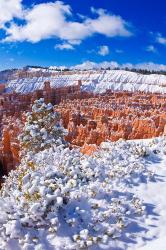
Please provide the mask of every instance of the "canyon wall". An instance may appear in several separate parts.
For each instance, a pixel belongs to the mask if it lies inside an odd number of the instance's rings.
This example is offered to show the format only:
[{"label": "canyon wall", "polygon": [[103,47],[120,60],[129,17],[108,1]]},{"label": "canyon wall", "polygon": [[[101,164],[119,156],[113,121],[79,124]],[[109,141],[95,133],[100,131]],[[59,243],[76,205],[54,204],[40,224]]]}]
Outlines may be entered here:
[{"label": "canyon wall", "polygon": [[20,162],[19,151],[19,142],[17,138],[21,131],[25,120],[24,111],[29,111],[34,100],[43,97],[47,103],[50,102],[55,106],[55,110],[60,112],[64,127],[68,129],[68,134],[65,139],[70,143],[72,147],[81,147],[81,152],[89,154],[95,151],[101,142],[108,140],[115,141],[121,138],[126,139],[139,139],[150,138],[166,134],[166,94],[146,94],[142,92],[137,92],[133,93],[129,92],[116,92],[108,91],[104,94],[94,94],[81,91],[81,82],[79,81],[77,85],[57,89],[51,88],[49,82],[45,82],[43,90],[37,90],[31,94],[22,94],[14,93],[1,95],[0,100],[0,123],[2,134],[1,133],[0,154],[0,165],[3,165],[3,173],[7,174],[12,169]]},{"label": "canyon wall", "polygon": [[48,69],[31,69],[27,70],[18,70],[13,73],[10,78],[7,82],[7,91],[9,92],[14,90],[19,93],[27,93],[32,92],[38,89],[43,89],[45,81],[51,81],[51,87],[57,88],[76,85],[78,80],[82,80],[82,90],[95,93],[105,93],[106,90],[110,89],[114,91],[132,91],[130,92],[141,91],[155,93],[166,93],[166,75],[156,74],[142,74],[135,72],[131,72],[123,70],[72,70],[64,72],[57,71]]}]

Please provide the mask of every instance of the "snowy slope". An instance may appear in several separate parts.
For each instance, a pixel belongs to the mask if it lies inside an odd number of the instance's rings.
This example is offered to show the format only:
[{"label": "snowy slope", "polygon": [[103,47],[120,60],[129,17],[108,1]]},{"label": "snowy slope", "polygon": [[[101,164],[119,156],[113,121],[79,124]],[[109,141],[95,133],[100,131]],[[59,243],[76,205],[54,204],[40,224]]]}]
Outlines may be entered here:
[{"label": "snowy slope", "polygon": [[50,80],[52,87],[62,87],[77,84],[77,80],[82,80],[82,85],[83,83],[82,89],[87,91],[91,91],[99,93],[104,93],[107,89],[111,89],[117,91],[121,91],[125,90],[132,91],[139,91],[152,92],[166,93],[166,76],[162,75],[153,74],[149,75],[145,75],[137,73],[125,71],[125,70],[89,70],[85,71],[71,71],[63,73],[57,72],[48,77],[43,77],[21,78],[8,81],[7,88],[8,86],[8,91],[14,90],[18,92],[24,93],[33,91],[37,89],[42,89],[44,81]]},{"label": "snowy slope", "polygon": [[[142,184],[134,189],[134,192],[138,195],[143,197],[144,203],[147,207],[147,217],[142,225],[146,229],[142,234],[142,238],[140,237],[141,233],[137,238],[137,244],[135,249],[142,250],[157,250],[155,249],[165,250],[166,246],[166,198],[165,200],[166,194],[166,143],[162,151],[158,154],[154,154],[149,157],[147,164],[148,168],[156,174],[156,182],[150,182]],[[160,147],[160,143],[156,148],[158,152]],[[135,248],[130,248],[132,250]],[[155,146],[154,149],[155,151]]]}]

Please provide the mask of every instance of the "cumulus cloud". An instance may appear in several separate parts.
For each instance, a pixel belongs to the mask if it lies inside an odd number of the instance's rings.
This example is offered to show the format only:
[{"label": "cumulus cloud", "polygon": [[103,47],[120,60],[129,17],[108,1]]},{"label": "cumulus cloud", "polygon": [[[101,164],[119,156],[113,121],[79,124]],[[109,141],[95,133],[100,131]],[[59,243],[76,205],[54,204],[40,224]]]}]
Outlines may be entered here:
[{"label": "cumulus cloud", "polygon": [[109,54],[109,47],[105,45],[101,46],[99,48],[98,54],[102,56],[105,56]]},{"label": "cumulus cloud", "polygon": [[59,44],[55,45],[54,49],[55,47],[55,49],[64,50],[74,50],[74,48],[71,44],[67,43],[63,43],[65,44]]},{"label": "cumulus cloud", "polygon": [[166,45],[166,37],[163,36],[159,33],[158,33],[156,38],[156,42],[157,42],[163,45]]},{"label": "cumulus cloud", "polygon": [[65,16],[67,15],[71,15],[70,7],[69,5],[65,5],[61,2],[58,1],[54,3],[50,3],[38,4],[24,14],[24,19],[26,23],[25,25],[19,25],[15,23],[12,23],[10,27],[6,29],[7,35],[8,35],[5,40],[8,41],[24,41],[26,40],[30,42],[38,42],[43,39],[48,38],[50,38],[53,34],[57,34],[58,37],[62,36],[60,35],[61,27],[66,24],[65,23]]},{"label": "cumulus cloud", "polygon": [[[43,3],[34,5],[31,9],[26,9],[22,10],[22,19],[26,24],[20,25],[14,21],[10,23],[9,27],[6,27],[6,37],[3,41],[28,41],[34,43],[38,42],[43,39],[53,38],[58,38],[71,44],[79,44],[82,40],[95,34],[100,34],[108,37],[121,36],[127,37],[132,35],[130,30],[130,26],[122,17],[113,15],[101,9],[93,11],[93,15],[95,11],[96,13],[94,18],[85,17],[82,21],[76,21],[71,8],[69,5],[65,4],[61,1],[54,1],[56,2]],[[3,23],[12,19],[16,15],[12,13],[10,17],[6,21],[3,17]],[[8,0],[11,1],[16,1],[21,4],[21,0]]]},{"label": "cumulus cloud", "polygon": [[96,13],[99,16],[95,19],[87,19],[86,22],[91,28],[95,34],[96,33],[102,34],[108,37],[121,36],[131,36],[132,34],[130,31],[130,24],[123,19],[122,18],[122,17],[110,14],[105,11],[106,10],[101,9],[97,10],[93,8],[91,8],[92,12]]},{"label": "cumulus cloud", "polygon": [[100,69],[102,68],[104,69],[109,68],[113,69],[119,67],[119,64],[117,62],[113,61],[105,61],[98,63],[90,61],[86,61],[81,64],[76,65],[71,67],[71,69],[86,70],[96,69]]},{"label": "cumulus cloud", "polygon": [[146,51],[149,52],[157,53],[155,52],[157,52],[156,48],[152,45],[150,45],[146,47]]},{"label": "cumulus cloud", "polygon": [[22,6],[21,4],[22,0],[0,0],[0,28],[4,28],[3,27],[5,23],[10,21],[15,17],[20,18],[22,17],[22,13],[23,11]]}]

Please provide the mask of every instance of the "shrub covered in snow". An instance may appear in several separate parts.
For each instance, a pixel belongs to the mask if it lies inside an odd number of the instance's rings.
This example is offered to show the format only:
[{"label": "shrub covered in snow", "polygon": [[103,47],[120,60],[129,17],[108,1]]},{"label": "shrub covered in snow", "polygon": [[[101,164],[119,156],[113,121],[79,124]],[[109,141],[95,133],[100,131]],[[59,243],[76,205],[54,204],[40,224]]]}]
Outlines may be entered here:
[{"label": "shrub covered in snow", "polygon": [[0,240],[2,248],[5,249],[11,244],[18,249],[49,249],[50,244],[56,249],[88,249],[92,246],[109,247],[110,242],[114,239],[120,237],[127,232],[126,227],[133,221],[136,216],[144,214],[145,210],[140,197],[136,197],[131,191],[132,186],[137,185],[142,181],[147,181],[153,177],[153,173],[149,172],[147,169],[145,156],[152,153],[151,147],[155,148],[161,141],[154,141],[152,145],[144,147],[143,145],[132,142],[120,141],[116,143],[103,143],[102,148],[91,157],[82,154],[76,149],[70,150],[61,146],[53,146],[43,151],[36,154],[30,153],[23,159],[18,169],[11,172],[4,185],[1,191],[0,204],[1,208],[0,219]]},{"label": "shrub covered in snow", "polygon": [[23,132],[19,137],[21,148],[23,150],[26,152],[32,151],[36,153],[47,148],[51,147],[52,144],[60,145],[64,143],[64,136],[66,133],[65,129],[60,125],[60,117],[59,113],[54,111],[51,103],[47,104],[44,103],[44,99],[42,98],[40,99],[35,101],[32,107],[32,112],[30,112],[26,113],[26,122],[24,127]]}]

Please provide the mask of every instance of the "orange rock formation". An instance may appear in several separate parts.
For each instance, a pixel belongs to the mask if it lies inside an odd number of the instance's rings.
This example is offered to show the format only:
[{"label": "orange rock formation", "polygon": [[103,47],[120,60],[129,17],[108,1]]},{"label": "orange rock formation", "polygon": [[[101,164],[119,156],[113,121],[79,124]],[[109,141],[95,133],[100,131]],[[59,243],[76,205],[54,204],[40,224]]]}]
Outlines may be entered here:
[{"label": "orange rock formation", "polygon": [[0,166],[3,167],[3,174],[6,174],[18,164],[20,160],[19,153],[19,142],[17,138],[25,121],[23,111],[29,111],[33,100],[43,97],[46,102],[50,102],[55,105],[55,109],[61,113],[63,126],[68,129],[68,134],[65,139],[75,147],[81,147],[81,152],[83,153],[90,154],[95,151],[100,143],[107,140],[115,141],[121,138],[128,139],[136,139],[156,137],[165,133],[166,135],[166,95],[157,94],[153,94],[122,92],[114,92],[108,91],[104,94],[100,95],[94,95],[90,93],[81,92],[80,83],[76,86],[54,89],[50,88],[50,83],[46,82],[43,90],[38,90],[31,94],[21,95],[16,93],[10,94],[4,94],[0,96],[0,126],[1,132],[0,155]]},{"label": "orange rock formation", "polygon": [[85,144],[93,144],[100,145],[101,142],[108,140],[115,141],[121,138],[128,139],[138,139],[156,137],[162,135],[166,128],[166,95],[135,93],[114,93],[110,92],[104,95],[80,100],[65,100],[55,107],[62,115],[63,125],[68,129],[69,133],[66,139],[71,143],[78,146],[82,146]]}]

